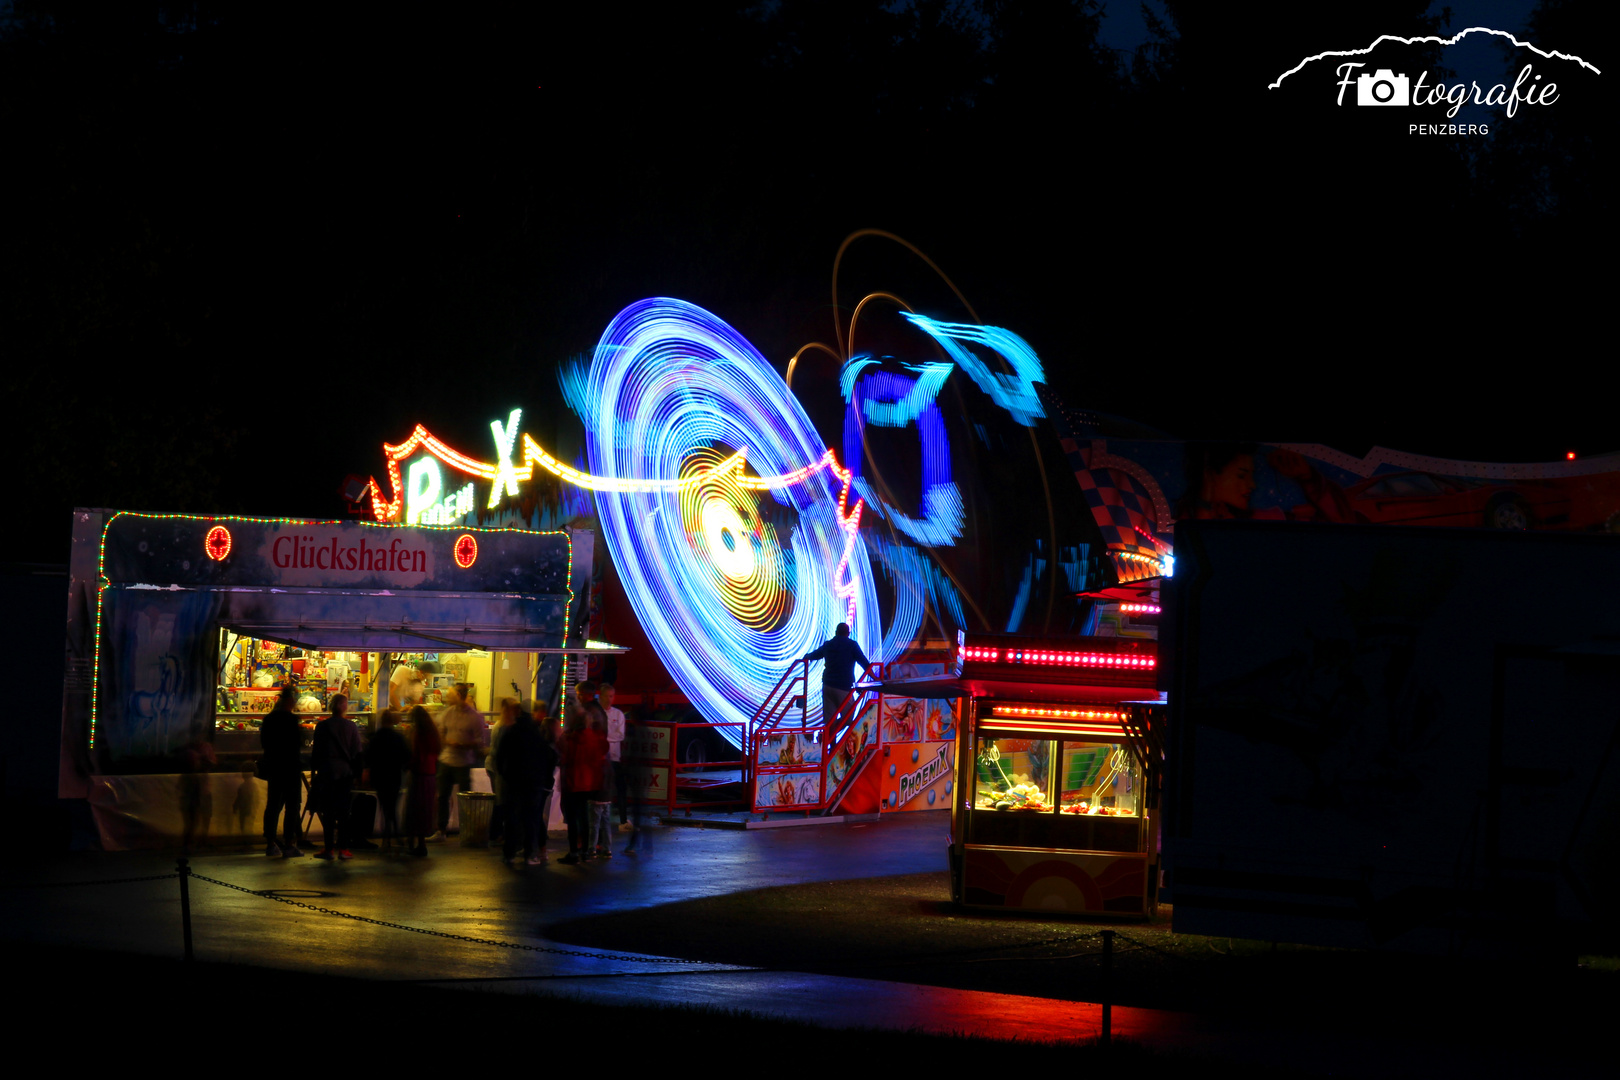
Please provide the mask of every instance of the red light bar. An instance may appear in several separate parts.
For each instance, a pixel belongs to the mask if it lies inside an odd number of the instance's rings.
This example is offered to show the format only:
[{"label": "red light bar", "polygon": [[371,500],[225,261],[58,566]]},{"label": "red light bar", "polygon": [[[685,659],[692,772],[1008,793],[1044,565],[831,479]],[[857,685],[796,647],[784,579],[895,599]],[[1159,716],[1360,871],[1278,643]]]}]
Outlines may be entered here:
[{"label": "red light bar", "polygon": [[1124,714],[1119,708],[1100,707],[1074,707],[1047,705],[1022,705],[998,703],[993,706],[992,715],[997,718],[1033,718],[1075,721],[1120,721]]},{"label": "red light bar", "polygon": [[[1014,664],[1112,669],[1117,670],[1146,670],[1156,668],[1156,657],[1142,654],[1064,650],[1007,650],[1005,659],[1001,659],[998,650],[963,649],[962,660],[988,660]],[[973,655],[976,653],[985,653],[993,655]]]},{"label": "red light bar", "polygon": [[[1090,637],[1047,638],[1019,635],[961,635],[956,648],[956,673],[960,675],[975,671],[984,677],[1043,681],[1054,677],[1061,682],[1091,683],[1100,679],[1103,685],[1151,685],[1155,679],[1157,664],[1155,643],[1134,638]],[[1052,670],[1052,676],[1035,674],[1043,669]]]}]

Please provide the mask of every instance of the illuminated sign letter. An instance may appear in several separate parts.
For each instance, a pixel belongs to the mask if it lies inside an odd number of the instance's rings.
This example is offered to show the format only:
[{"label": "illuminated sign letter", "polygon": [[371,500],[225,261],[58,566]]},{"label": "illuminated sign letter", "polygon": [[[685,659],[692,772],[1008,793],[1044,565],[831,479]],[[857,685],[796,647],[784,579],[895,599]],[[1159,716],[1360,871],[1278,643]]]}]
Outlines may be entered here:
[{"label": "illuminated sign letter", "polygon": [[503,493],[514,497],[518,496],[518,487],[512,457],[517,438],[522,409],[514,409],[510,413],[504,429],[500,420],[492,421],[490,425],[493,433],[498,461],[497,473],[492,486],[487,508],[493,509],[498,505]]},{"label": "illuminated sign letter", "polygon": [[434,458],[424,457],[409,466],[407,481],[407,524],[416,524],[421,516],[428,511],[438,501],[441,488],[440,466]]}]

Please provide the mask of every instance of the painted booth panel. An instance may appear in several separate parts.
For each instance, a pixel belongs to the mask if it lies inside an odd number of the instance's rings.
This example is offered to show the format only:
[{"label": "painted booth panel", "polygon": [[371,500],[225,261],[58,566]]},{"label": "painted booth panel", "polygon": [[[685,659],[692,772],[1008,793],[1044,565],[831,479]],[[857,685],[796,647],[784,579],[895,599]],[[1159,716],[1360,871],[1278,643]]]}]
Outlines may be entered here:
[{"label": "painted booth panel", "polygon": [[963,902],[973,906],[988,906],[1073,913],[1144,914],[1148,863],[1144,855],[1089,854],[1044,850],[1001,849],[968,847],[965,852]]}]

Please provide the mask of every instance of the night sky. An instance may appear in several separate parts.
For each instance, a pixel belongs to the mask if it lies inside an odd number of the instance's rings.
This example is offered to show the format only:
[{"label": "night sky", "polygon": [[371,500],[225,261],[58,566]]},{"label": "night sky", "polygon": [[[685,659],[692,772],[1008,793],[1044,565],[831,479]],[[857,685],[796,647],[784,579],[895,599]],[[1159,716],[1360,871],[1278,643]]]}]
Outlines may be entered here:
[{"label": "night sky", "polygon": [[[381,448],[419,423],[486,457],[489,420],[521,405],[531,434],[568,451],[556,365],[588,351],[615,312],[647,295],[681,296],[728,319],[780,367],[806,341],[833,341],[830,269],[841,240],[859,228],[889,229],[930,254],[984,319],[1028,338],[1066,402],[1132,417],[1179,436],[1314,441],[1361,454],[1374,445],[1468,459],[1542,460],[1620,450],[1607,372],[1614,364],[1610,53],[1594,3],[1453,2],[1448,27],[1426,2],[1096,5],[789,0],[754,4],[698,1],[653,6],[481,4],[415,9],[142,3],[0,4],[0,130],[4,130],[8,223],[0,253],[5,389],[32,528],[6,530],[7,560],[64,561],[70,506],[335,516],[345,473],[381,473]],[[1309,53],[1483,23],[1586,58],[1604,73],[1533,58],[1564,90],[1558,103],[1492,122],[1491,137],[1412,136],[1405,121],[1445,122],[1444,110],[1337,108],[1327,61],[1268,91],[1266,85]],[[968,315],[929,270],[898,246],[863,239],[845,254],[838,304],[881,288],[948,320]],[[1510,81],[1525,57],[1474,41],[1465,48],[1381,54],[1446,80]],[[906,348],[891,316],[872,319],[873,347]],[[812,414],[826,364],[805,369]]]}]

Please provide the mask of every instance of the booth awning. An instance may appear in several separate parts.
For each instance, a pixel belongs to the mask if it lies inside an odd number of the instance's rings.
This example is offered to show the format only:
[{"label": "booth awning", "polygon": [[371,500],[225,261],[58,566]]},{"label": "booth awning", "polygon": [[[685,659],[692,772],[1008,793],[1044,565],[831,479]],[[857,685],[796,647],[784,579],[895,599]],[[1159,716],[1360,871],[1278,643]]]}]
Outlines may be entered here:
[{"label": "booth awning", "polygon": [[593,655],[618,655],[629,651],[624,647],[594,641],[581,645],[563,646],[555,633],[536,628],[440,626],[414,624],[395,626],[365,626],[350,624],[314,624],[232,621],[221,625],[231,633],[309,649],[391,652],[437,652],[479,650],[543,654],[586,653]]}]

